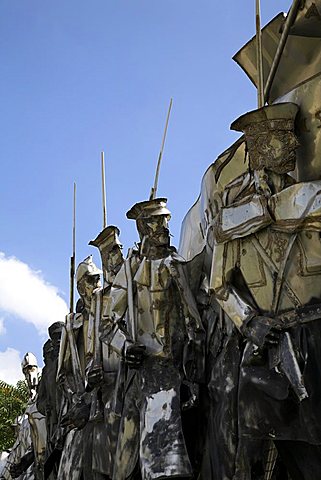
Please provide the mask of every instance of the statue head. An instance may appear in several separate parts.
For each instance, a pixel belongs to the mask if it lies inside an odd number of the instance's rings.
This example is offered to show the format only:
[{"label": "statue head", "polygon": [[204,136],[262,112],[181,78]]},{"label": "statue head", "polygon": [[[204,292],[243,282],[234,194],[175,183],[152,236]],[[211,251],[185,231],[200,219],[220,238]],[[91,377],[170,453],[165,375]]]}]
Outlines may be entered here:
[{"label": "statue head", "polygon": [[38,367],[37,360],[35,356],[35,355],[30,352],[27,352],[23,358],[22,362],[21,363],[22,370],[31,393],[35,393],[38,382],[39,381],[38,376]]},{"label": "statue head", "polygon": [[244,132],[247,147],[249,155],[249,164],[252,171],[264,169],[279,174],[285,174],[295,169],[296,161],[296,150],[299,145],[297,138],[294,131],[294,122],[299,108],[296,104],[288,102],[266,106],[262,108],[246,113],[232,123],[231,129],[238,131]]},{"label": "statue head", "polygon": [[50,338],[54,344],[59,343],[61,338],[63,327],[64,329],[64,323],[62,322],[54,322],[54,323],[50,325],[48,329],[48,333]]},{"label": "statue head", "polygon": [[148,241],[149,246],[155,247],[164,246],[169,246],[170,241],[168,223],[171,217],[170,211],[166,208],[167,200],[166,198],[159,198],[151,200],[137,203],[127,212],[127,218],[136,220],[137,229],[142,243],[144,240]]},{"label": "statue head", "polygon": [[122,248],[122,244],[119,240],[120,230],[115,226],[108,226],[100,232],[98,236],[93,240],[89,242],[89,244],[98,248],[100,252],[104,276],[105,281],[112,281],[115,276],[118,272],[123,262]]},{"label": "statue head", "polygon": [[92,254],[83,260],[78,266],[76,272],[76,277],[77,289],[79,294],[82,298],[86,306],[90,305],[91,298],[93,293],[96,288],[100,287],[100,275],[102,272],[94,263],[92,259]]}]

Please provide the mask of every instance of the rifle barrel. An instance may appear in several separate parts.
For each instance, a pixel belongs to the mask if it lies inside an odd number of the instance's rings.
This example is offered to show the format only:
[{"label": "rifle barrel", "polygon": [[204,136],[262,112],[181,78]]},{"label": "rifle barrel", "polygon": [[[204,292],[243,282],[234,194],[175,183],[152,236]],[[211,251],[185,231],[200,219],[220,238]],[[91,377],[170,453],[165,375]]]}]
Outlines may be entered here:
[{"label": "rifle barrel", "polygon": [[107,224],[107,216],[106,197],[106,191],[105,172],[105,162],[104,153],[102,150],[101,155],[101,167],[102,187],[102,196],[103,216],[103,228],[106,228]]},{"label": "rifle barrel", "polygon": [[261,23],[260,0],[256,0],[256,44],[257,66],[257,71],[258,79],[257,86],[258,104],[258,108],[264,107],[264,98],[263,75],[263,68],[262,45]]},{"label": "rifle barrel", "polygon": [[70,312],[71,314],[74,310],[74,288],[75,266],[75,260],[76,238],[76,184],[74,181],[73,196],[73,215],[72,238],[72,255],[70,261]]},{"label": "rifle barrel", "polygon": [[167,133],[168,124],[172,106],[172,99],[171,97],[169,107],[166,119],[165,127],[163,137],[160,151],[158,159],[156,171],[155,176],[154,185],[151,190],[150,199],[151,200],[155,198],[156,198],[156,194],[157,192],[159,175],[161,162]]},{"label": "rifle barrel", "polygon": [[131,248],[128,253],[127,259],[125,261],[125,271],[127,282],[127,290],[128,310],[129,330],[133,341],[136,342],[136,327],[135,314],[134,303],[132,279],[131,264],[131,260],[133,249]]}]

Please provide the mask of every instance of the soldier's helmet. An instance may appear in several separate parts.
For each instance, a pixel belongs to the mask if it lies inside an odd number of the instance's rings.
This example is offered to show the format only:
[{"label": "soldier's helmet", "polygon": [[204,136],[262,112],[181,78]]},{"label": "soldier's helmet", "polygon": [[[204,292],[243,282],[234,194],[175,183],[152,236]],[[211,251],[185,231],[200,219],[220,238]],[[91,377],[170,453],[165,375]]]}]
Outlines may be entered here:
[{"label": "soldier's helmet", "polygon": [[98,235],[95,239],[90,241],[88,245],[94,246],[98,248],[100,252],[108,252],[112,250],[115,246],[119,246],[119,248],[122,248],[122,245],[119,239],[120,231],[116,226],[111,225],[103,229]]},{"label": "soldier's helmet", "polygon": [[149,218],[154,216],[158,216],[162,215],[167,216],[169,221],[171,216],[171,212],[166,208],[167,202],[167,198],[157,198],[151,200],[139,202],[134,205],[126,214],[127,218],[137,220]]},{"label": "soldier's helmet", "polygon": [[38,367],[38,363],[36,358],[34,354],[30,352],[27,352],[24,356],[22,361],[21,363],[22,371],[25,372],[28,368],[37,367]]},{"label": "soldier's helmet", "polygon": [[78,283],[85,275],[90,276],[96,276],[102,274],[102,271],[97,267],[93,261],[92,256],[93,255],[90,255],[84,259],[78,266],[76,272],[76,282]]}]

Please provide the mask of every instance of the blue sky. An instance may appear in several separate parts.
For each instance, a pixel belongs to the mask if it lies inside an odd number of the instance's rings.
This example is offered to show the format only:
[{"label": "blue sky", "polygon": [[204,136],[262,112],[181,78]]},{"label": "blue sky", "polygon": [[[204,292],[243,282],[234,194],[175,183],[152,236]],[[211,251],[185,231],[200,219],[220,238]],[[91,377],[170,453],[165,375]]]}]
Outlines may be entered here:
[{"label": "blue sky", "polygon": [[[91,1],[2,0],[0,4],[1,109],[0,124],[0,155],[2,178],[0,194],[1,242],[0,280],[6,287],[0,296],[0,354],[13,363],[28,350],[33,351],[40,361],[42,344],[46,336],[40,333],[62,308],[59,298],[68,301],[71,234],[72,183],[77,182],[77,262],[92,252],[98,264],[100,258],[88,243],[102,228],[100,176],[100,151],[105,150],[106,162],[108,222],[120,226],[125,253],[137,238],[134,222],[126,220],[125,213],[137,201],[147,199],[152,184],[169,101],[173,96],[173,105],[161,171],[158,194],[169,198],[168,206],[172,212],[171,228],[174,245],[178,246],[181,221],[199,194],[202,175],[215,158],[237,138],[238,134],[229,130],[230,123],[241,114],[256,107],[256,92],[249,80],[230,57],[255,34],[255,0],[231,0],[227,2],[208,0],[100,0]],[[262,25],[281,11],[287,11],[291,2],[287,0],[261,0]],[[37,278],[52,292],[49,301],[41,289],[37,301],[37,281],[32,290],[28,275],[20,274],[22,265],[28,266],[30,278]],[[17,261],[8,275],[8,263],[13,256]],[[0,377],[8,374],[0,369]]]}]

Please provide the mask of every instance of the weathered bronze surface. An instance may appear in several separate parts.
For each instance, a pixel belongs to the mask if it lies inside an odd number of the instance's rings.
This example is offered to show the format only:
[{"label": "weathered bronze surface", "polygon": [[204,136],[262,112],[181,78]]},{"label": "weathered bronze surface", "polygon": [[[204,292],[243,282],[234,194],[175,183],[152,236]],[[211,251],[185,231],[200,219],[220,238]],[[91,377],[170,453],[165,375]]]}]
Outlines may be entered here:
[{"label": "weathered bronze surface", "polygon": [[193,393],[191,388],[202,374],[202,349],[203,331],[197,307],[189,288],[183,263],[169,244],[169,231],[167,225],[170,214],[166,207],[166,199],[155,199],[138,203],[126,215],[136,220],[141,242],[137,251],[133,251],[117,275],[111,288],[110,301],[105,312],[103,340],[122,357],[125,363],[124,381],[125,389],[113,478],[121,479],[132,478],[136,470],[143,478],[173,478],[180,477],[191,478],[193,469],[185,443],[182,420],[182,388],[187,390],[187,403]]},{"label": "weathered bronze surface", "polygon": [[[168,223],[171,215],[165,198],[155,198],[157,178],[149,200],[135,204],[126,215],[136,221],[139,243],[123,258],[118,227],[106,225],[103,164],[103,229],[90,244],[100,250],[102,269],[98,269],[89,255],[77,268],[76,277],[79,298],[75,312],[71,311],[62,325],[59,321],[49,328],[50,339],[45,343],[43,377],[38,387],[36,361],[31,354],[26,355],[23,365],[31,396],[25,415],[18,421],[17,440],[0,473],[0,479],[146,480],[175,478],[205,480],[321,480],[321,323],[321,91],[321,0],[294,0],[289,15],[279,14],[262,30],[262,48],[256,46],[259,32],[234,57],[256,86],[258,82],[257,68],[262,64],[267,105],[239,116],[231,125],[243,135],[210,166],[203,177],[200,196],[183,221],[178,253],[170,244]],[[259,62],[256,52],[263,52]]]}]

